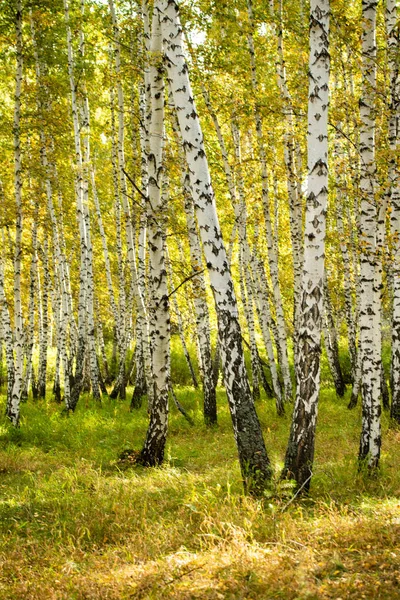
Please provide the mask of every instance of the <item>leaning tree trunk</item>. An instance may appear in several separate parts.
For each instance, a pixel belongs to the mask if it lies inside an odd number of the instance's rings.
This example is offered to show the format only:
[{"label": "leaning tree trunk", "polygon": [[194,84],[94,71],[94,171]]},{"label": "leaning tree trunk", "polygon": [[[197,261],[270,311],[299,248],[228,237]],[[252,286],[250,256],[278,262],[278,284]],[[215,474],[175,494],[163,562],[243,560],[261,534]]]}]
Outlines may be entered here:
[{"label": "leaning tree trunk", "polygon": [[[193,300],[195,311],[199,364],[203,387],[203,411],[204,421],[207,426],[211,426],[217,424],[216,384],[214,374],[211,347],[211,335],[209,311],[207,303],[205,279],[200,241],[196,221],[195,212],[189,176],[185,167],[185,158],[183,154],[183,141],[180,133],[178,120],[175,113],[173,116],[172,125],[179,142],[179,158],[182,170],[181,177],[189,245],[191,264],[194,273],[198,273],[192,280]],[[175,110],[172,94],[171,85],[169,87],[171,110]]]},{"label": "leaning tree trunk", "polygon": [[329,0],[311,0],[310,11],[309,99],[308,106],[308,186],[304,246],[304,258],[298,355],[296,374],[297,378],[296,398],[289,440],[285,458],[284,475],[295,479],[299,488],[309,489],[312,473],[320,380],[320,365],[324,266],[326,219],[328,192],[328,124],[329,78],[330,65],[329,56]]},{"label": "leaning tree trunk", "polygon": [[216,384],[214,377],[211,346],[211,335],[209,311],[206,296],[206,284],[203,270],[203,266],[201,250],[198,231],[196,225],[194,207],[189,182],[189,177],[187,173],[183,175],[184,205],[188,235],[192,269],[199,274],[192,279],[193,297],[196,319],[196,327],[198,340],[203,383],[203,414],[206,425],[212,425],[217,423]]},{"label": "leaning tree trunk", "polygon": [[242,473],[245,487],[253,493],[260,493],[271,476],[271,468],[265,447],[260,424],[254,406],[249,383],[245,367],[237,305],[233,283],[221,234],[199,118],[195,106],[183,49],[182,30],[179,19],[177,2],[169,0],[157,0],[154,9],[160,13],[168,77],[171,81],[172,93],[177,115],[190,176],[191,185],[196,214],[217,312],[220,344],[225,383]]},{"label": "leaning tree trunk", "polygon": [[[360,104],[361,125],[360,130],[360,188],[361,196],[360,219],[360,237],[363,241],[360,250],[360,352],[362,376],[362,429],[360,441],[359,461],[367,461],[369,468],[376,468],[379,464],[381,440],[380,416],[381,412],[380,400],[381,352],[380,329],[380,309],[375,284],[377,269],[376,247],[377,243],[377,207],[375,193],[375,115],[376,59],[376,3],[362,2],[362,86]],[[379,321],[379,331],[377,331],[377,321]]]}]

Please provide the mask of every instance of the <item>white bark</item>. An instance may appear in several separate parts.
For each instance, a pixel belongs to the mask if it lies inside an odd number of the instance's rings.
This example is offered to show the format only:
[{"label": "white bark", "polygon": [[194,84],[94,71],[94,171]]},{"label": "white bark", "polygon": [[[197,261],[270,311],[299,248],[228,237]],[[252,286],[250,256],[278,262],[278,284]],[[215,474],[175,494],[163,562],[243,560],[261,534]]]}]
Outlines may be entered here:
[{"label": "white bark", "polygon": [[40,398],[45,398],[46,390],[47,361],[48,335],[48,304],[50,288],[51,284],[50,279],[48,260],[48,244],[46,236],[45,238],[41,250],[43,270],[43,283],[41,293],[39,288],[40,302],[39,337],[39,357],[38,380],[38,394]]},{"label": "white bark", "polygon": [[[399,154],[400,104],[400,76],[399,72],[400,52],[399,28],[398,23],[398,3],[394,0],[387,0],[385,13],[390,87],[389,112],[389,142],[390,154],[388,179],[391,208],[391,232],[394,237],[400,230],[400,172],[396,158]],[[392,382],[392,396],[391,417],[400,423],[400,244],[398,238],[394,243],[394,251],[392,273],[393,282],[392,333],[392,362],[391,366]]]},{"label": "white bark", "polygon": [[75,381],[71,392],[70,405],[66,408],[74,410],[78,402],[83,383],[83,369],[86,343],[87,323],[87,287],[89,283],[89,275],[88,264],[89,258],[87,245],[88,241],[87,237],[84,202],[87,189],[87,182],[85,182],[85,168],[81,140],[81,126],[79,118],[79,109],[77,97],[77,87],[75,79],[75,69],[69,13],[69,0],[64,0],[64,4],[68,55],[68,68],[71,96],[71,102],[75,149],[75,157],[77,174],[75,183],[77,216],[80,240],[80,282],[78,308],[78,346],[76,358]]},{"label": "white bark", "polygon": [[362,399],[363,409],[359,459],[368,461],[368,466],[373,469],[379,465],[381,438],[380,413],[380,375],[381,371],[380,308],[375,287],[378,269],[376,252],[377,246],[377,206],[375,194],[375,175],[376,171],[375,158],[375,117],[376,57],[376,3],[365,0],[362,4],[362,87],[360,103],[361,126],[360,131],[360,191],[361,195],[360,218],[360,232],[359,236],[362,241],[360,251],[360,287],[362,291],[360,298],[360,352],[362,376]]},{"label": "white bark", "polygon": [[[4,282],[3,261],[0,259],[0,314],[2,321],[3,334],[4,338],[6,355],[7,373],[7,415],[11,405],[14,382],[15,361],[14,358],[14,347],[13,334],[9,310],[5,293]],[[2,240],[4,246],[4,234],[3,232]]]},{"label": "white bark", "polygon": [[[135,240],[127,189],[125,170],[124,127],[124,96],[122,84],[120,34],[113,0],[109,0],[109,5],[113,26],[115,71],[117,78],[118,118],[118,151],[119,183],[122,199],[122,205],[125,221],[125,228],[127,255],[131,279],[128,300],[128,305],[126,309],[127,314],[131,313],[132,304],[135,299],[136,303],[136,308],[142,319],[146,319],[146,310],[142,293],[138,284],[138,274],[136,262],[135,247]],[[126,330],[124,342],[124,347],[126,350],[128,337],[128,327],[126,326]],[[125,352],[123,349],[123,356],[119,361],[125,360]],[[147,391],[151,396],[151,385]]]},{"label": "white bark", "polygon": [[[183,143],[177,118],[173,113],[172,127],[179,141],[179,159],[182,171],[181,178],[183,193],[191,263],[192,271],[198,273],[192,280],[193,298],[195,311],[199,361],[200,370],[203,382],[203,414],[206,425],[217,424],[216,384],[214,380],[211,347],[211,334],[209,312],[206,294],[206,283],[203,271],[203,261],[199,236],[196,219],[189,174],[187,173],[183,151]],[[169,93],[171,111],[175,110],[170,86]],[[183,252],[181,247],[181,257]]]},{"label": "white bark", "polygon": [[144,465],[155,466],[163,461],[168,425],[168,400],[170,369],[170,331],[169,298],[165,260],[166,242],[166,224],[165,219],[167,194],[162,194],[163,180],[164,94],[164,73],[162,57],[162,40],[159,16],[156,11],[153,16],[150,52],[151,59],[149,73],[151,108],[151,119],[149,133],[149,145],[147,151],[148,177],[148,239],[149,261],[152,295],[150,307],[150,317],[152,321],[151,334],[152,362],[154,381],[154,400],[151,408],[150,421],[140,460]]},{"label": "white bark", "polygon": [[11,400],[6,412],[14,426],[19,426],[21,396],[23,388],[24,337],[21,292],[21,270],[22,248],[22,168],[20,131],[22,72],[23,64],[22,48],[23,44],[22,33],[22,5],[21,0],[17,0],[16,13],[16,80],[14,114],[14,177],[16,209],[15,251],[14,260],[14,332],[15,364],[14,381]]},{"label": "white bark", "polygon": [[315,435],[320,387],[320,364],[325,246],[326,217],[328,194],[328,117],[330,61],[329,56],[329,0],[311,0],[310,9],[309,97],[308,106],[308,171],[303,274],[298,354],[296,369],[297,382],[296,397],[288,446],[285,459],[285,475],[295,478],[298,485],[307,489],[310,484],[314,454]]},{"label": "white bark", "polygon": [[255,411],[245,367],[242,347],[237,304],[233,283],[221,234],[199,118],[196,110],[183,49],[182,30],[179,20],[177,3],[169,0],[158,0],[155,5],[155,10],[160,12],[167,72],[171,84],[173,99],[178,119],[188,166],[195,209],[219,322],[219,332],[224,378],[244,482],[254,493],[258,493],[270,477],[271,469],[257,415]]},{"label": "white bark", "polygon": [[[253,91],[256,99],[254,109],[258,148],[261,171],[262,197],[262,202],[266,232],[266,238],[268,250],[268,261],[273,290],[273,294],[277,323],[277,335],[276,343],[279,349],[278,353],[281,361],[281,369],[284,385],[284,393],[286,399],[292,399],[292,384],[290,374],[287,347],[286,327],[281,293],[280,289],[278,259],[275,248],[270,211],[270,206],[267,162],[264,141],[262,119],[258,104],[259,88],[257,77],[254,43],[252,32],[248,33],[248,44],[251,64],[252,82]],[[248,11],[250,26],[254,27],[253,18],[252,4],[251,0],[247,0]],[[296,244],[293,248],[293,254],[295,262],[295,273],[298,271],[297,260],[300,254]],[[301,211],[300,213],[300,227],[301,225]],[[297,244],[298,236],[295,239]],[[296,223],[298,227],[298,217]]]}]

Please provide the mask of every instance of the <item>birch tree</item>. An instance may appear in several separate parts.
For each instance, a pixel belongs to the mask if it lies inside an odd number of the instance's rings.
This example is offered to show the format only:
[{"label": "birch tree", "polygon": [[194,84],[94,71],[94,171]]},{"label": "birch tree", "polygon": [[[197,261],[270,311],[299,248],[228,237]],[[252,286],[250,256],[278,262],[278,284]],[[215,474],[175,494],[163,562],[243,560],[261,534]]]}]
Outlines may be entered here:
[{"label": "birch tree", "polygon": [[150,308],[150,317],[153,322],[151,327],[152,367],[154,378],[154,399],[151,407],[150,420],[145,442],[139,460],[144,466],[155,466],[163,462],[168,425],[168,401],[170,370],[170,328],[169,297],[167,284],[166,257],[166,244],[165,201],[168,194],[162,193],[163,181],[164,96],[164,71],[162,53],[162,36],[158,12],[153,14],[150,51],[151,57],[149,76],[151,107],[151,117],[149,133],[149,144],[147,157],[148,167],[148,237],[149,261],[152,296]]},{"label": "birch tree", "polygon": [[260,425],[254,406],[245,367],[235,293],[216,211],[214,195],[204,146],[203,135],[191,88],[188,71],[183,49],[182,31],[178,14],[178,7],[175,1],[158,0],[155,5],[155,11],[159,11],[164,47],[167,75],[170,82],[188,167],[196,215],[217,312],[220,344],[225,383],[244,484],[251,491],[257,493],[264,487],[271,475],[271,468],[265,447]]},{"label": "birch tree", "polygon": [[12,394],[7,409],[7,414],[14,426],[18,426],[20,417],[20,405],[23,388],[24,336],[21,291],[22,234],[22,165],[20,128],[21,124],[21,94],[23,71],[22,9],[21,0],[17,0],[15,20],[16,30],[16,64],[15,87],[14,122],[14,178],[16,209],[15,238],[14,265],[14,330],[15,364]]},{"label": "birch tree", "polygon": [[392,355],[391,359],[392,381],[392,394],[391,417],[400,423],[400,245],[398,237],[400,229],[400,174],[396,156],[399,152],[400,104],[400,84],[399,63],[400,59],[399,41],[398,8],[396,0],[387,0],[385,16],[390,87],[389,108],[389,146],[390,152],[388,180],[391,208],[391,233],[395,237],[392,275],[393,273],[392,342]]},{"label": "birch tree", "polygon": [[376,16],[377,2],[366,0],[362,2],[362,86],[360,104],[360,117],[361,121],[360,134],[360,190],[361,196],[359,228],[360,252],[360,288],[362,292],[360,296],[360,354],[362,378],[361,394],[362,398],[362,427],[359,454],[360,461],[367,461],[369,468],[378,467],[380,455],[381,435],[380,415],[381,411],[380,400],[381,354],[379,297],[375,287],[378,267],[376,254],[377,244],[377,206],[375,193],[376,189],[375,138],[375,99],[376,77]]},{"label": "birch tree", "polygon": [[299,487],[308,489],[312,475],[316,426],[320,385],[320,365],[325,245],[326,217],[328,190],[328,117],[330,60],[329,55],[329,0],[311,0],[310,9],[309,95],[308,108],[308,136],[307,140],[308,162],[307,199],[304,244],[304,258],[299,337],[298,362],[296,370],[297,383],[296,398],[289,440],[285,458],[284,475],[295,479]]}]

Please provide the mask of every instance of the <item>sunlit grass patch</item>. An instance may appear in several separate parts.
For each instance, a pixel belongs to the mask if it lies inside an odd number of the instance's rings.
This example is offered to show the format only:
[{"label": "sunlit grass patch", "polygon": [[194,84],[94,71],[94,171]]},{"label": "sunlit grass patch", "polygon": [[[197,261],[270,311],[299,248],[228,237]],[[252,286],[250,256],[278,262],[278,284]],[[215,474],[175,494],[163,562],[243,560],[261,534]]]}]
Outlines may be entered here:
[{"label": "sunlit grass patch", "polygon": [[192,428],[172,406],[165,464],[156,470],[121,464],[118,458],[124,449],[140,449],[147,426],[146,408],[130,413],[128,403],[105,399],[101,407],[84,397],[75,414],[67,417],[50,401],[24,404],[22,429],[15,431],[3,420],[0,432],[0,597],[20,600],[64,599],[185,598],[281,598],[286,599],[399,598],[400,516],[399,431],[390,428],[386,414],[383,418],[384,437],[381,473],[372,480],[356,469],[360,418],[359,409],[349,412],[344,398],[338,400],[330,390],[321,394],[313,484],[309,497],[292,501],[293,490],[278,480],[290,427],[290,414],[277,418],[273,401],[263,399],[257,406],[276,477],[263,500],[244,497],[225,393],[218,391],[219,427],[207,430],[202,421],[200,393],[177,385],[178,398],[196,422]]}]

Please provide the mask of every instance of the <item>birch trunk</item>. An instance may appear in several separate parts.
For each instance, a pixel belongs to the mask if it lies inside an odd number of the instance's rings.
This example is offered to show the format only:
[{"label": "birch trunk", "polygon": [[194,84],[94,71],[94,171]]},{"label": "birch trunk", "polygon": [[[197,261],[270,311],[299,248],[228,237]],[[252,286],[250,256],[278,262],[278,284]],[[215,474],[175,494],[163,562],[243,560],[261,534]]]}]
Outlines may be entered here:
[{"label": "birch trunk", "polygon": [[47,238],[45,238],[41,252],[42,256],[43,272],[43,281],[41,299],[41,304],[39,328],[39,357],[38,380],[38,394],[39,398],[45,398],[46,392],[47,359],[48,337],[49,324],[48,321],[48,304],[50,288],[50,278],[48,260],[48,245]]},{"label": "birch trunk", "polygon": [[[12,395],[14,384],[14,377],[15,367],[14,352],[13,333],[11,323],[10,315],[4,288],[4,281],[3,262],[0,260],[0,304],[2,324],[5,345],[7,372],[7,391],[6,412],[9,413],[12,401]],[[4,244],[4,233],[3,235],[3,246]]]},{"label": "birch trunk", "polygon": [[[147,111],[146,94],[143,84],[140,88],[140,116],[141,120],[140,133],[141,165],[141,181],[142,193],[141,214],[139,224],[138,249],[138,286],[142,300],[142,310],[138,311],[137,318],[138,328],[140,328],[140,334],[142,345],[143,363],[145,378],[145,383],[148,405],[148,409],[150,412],[154,397],[154,392],[150,342],[149,335],[149,322],[146,301],[148,294],[146,283],[146,257],[147,235],[147,217],[146,213],[147,209],[145,200],[148,196],[148,185],[149,179],[146,149],[149,145],[148,134],[149,133],[146,127],[146,117]],[[146,33],[148,28],[146,13],[147,5],[143,1],[143,16]]]},{"label": "birch trunk", "polygon": [[[388,178],[389,182],[391,209],[391,231],[393,235],[400,231],[400,174],[396,157],[399,153],[399,143],[398,134],[400,126],[400,87],[399,64],[400,57],[399,46],[398,5],[396,0],[387,0],[385,17],[388,48],[388,60],[390,84],[389,127],[389,142],[390,154]],[[398,239],[395,243],[392,269],[393,289],[392,324],[392,343],[391,364],[392,394],[391,417],[400,424],[400,244]]]},{"label": "birch trunk", "polygon": [[251,264],[253,275],[252,290],[256,305],[258,318],[263,338],[265,349],[267,353],[269,367],[271,375],[273,394],[276,402],[277,414],[284,415],[284,406],[282,396],[282,392],[274,352],[272,338],[271,334],[272,320],[269,303],[269,299],[265,291],[266,287],[263,283],[265,278],[265,274],[263,270],[263,266],[261,262],[255,254],[249,255],[249,260]]},{"label": "birch trunk", "polygon": [[260,398],[259,384],[259,360],[255,336],[255,328],[253,306],[253,298],[251,282],[251,277],[249,272],[250,262],[250,255],[247,237],[247,213],[242,166],[240,138],[240,132],[236,123],[232,121],[231,126],[235,149],[236,166],[236,175],[239,200],[238,205],[234,196],[233,198],[236,221],[238,223],[239,243],[239,256],[240,286],[242,302],[245,314],[249,336],[250,344],[253,396],[254,401]]},{"label": "birch trunk", "polygon": [[[143,296],[140,288],[138,285],[138,274],[136,262],[134,230],[128,196],[125,171],[124,124],[124,96],[121,77],[121,53],[120,34],[113,0],[109,0],[109,7],[113,25],[114,37],[114,50],[115,70],[117,78],[118,114],[118,151],[119,183],[122,200],[122,205],[125,221],[125,229],[127,253],[127,257],[130,274],[130,288],[126,313],[130,316],[133,302],[135,299],[137,311],[142,319],[146,319],[146,309]],[[120,378],[122,383],[121,375],[123,363],[126,353],[128,332],[126,327],[126,330],[123,351],[123,355],[120,359]],[[151,384],[148,388],[148,394],[152,394]]]},{"label": "birch trunk", "polygon": [[98,368],[98,364],[96,352],[94,310],[94,287],[93,264],[93,250],[91,236],[91,227],[89,207],[89,195],[90,163],[91,159],[90,148],[90,117],[89,104],[86,87],[85,62],[85,43],[83,27],[85,8],[85,0],[80,0],[80,6],[82,23],[79,32],[79,52],[81,64],[81,71],[80,75],[81,81],[81,129],[83,134],[83,216],[85,224],[86,238],[86,267],[87,279],[86,288],[87,332],[87,347],[89,368],[92,391],[93,396],[95,400],[101,401],[101,396],[99,384]]},{"label": "birch trunk", "polygon": [[178,15],[178,7],[175,1],[157,0],[154,9],[160,13],[167,71],[171,86],[188,166],[195,209],[217,312],[222,363],[227,394],[245,487],[253,493],[260,493],[271,476],[271,468],[265,447],[260,424],[256,413],[246,372],[242,347],[237,305],[233,284],[219,225],[199,117],[196,111],[183,49],[182,30]]},{"label": "birch trunk", "polygon": [[37,244],[37,232],[38,206],[36,202],[34,209],[34,213],[32,231],[32,254],[30,272],[29,301],[28,302],[28,321],[26,339],[26,361],[24,387],[23,396],[26,400],[28,396],[30,382],[33,396],[36,397],[36,383],[33,371],[33,366],[32,362],[35,339],[35,311],[37,288],[38,267]]},{"label": "birch trunk", "polygon": [[16,220],[14,266],[14,336],[15,358],[14,380],[11,401],[7,408],[7,415],[14,426],[18,426],[20,417],[20,405],[23,388],[24,337],[21,295],[21,270],[22,248],[22,169],[20,128],[21,108],[21,96],[23,60],[22,52],[23,48],[22,29],[22,5],[21,0],[17,0],[16,7],[16,80],[14,114],[14,177],[16,208]]},{"label": "birch trunk", "polygon": [[[179,161],[181,165],[181,179],[184,201],[191,265],[193,271],[198,273],[192,280],[193,297],[195,313],[199,367],[203,388],[203,413],[205,424],[211,426],[217,424],[216,386],[211,347],[211,334],[209,312],[206,293],[206,283],[203,268],[203,262],[200,241],[197,226],[189,174],[186,169],[185,158],[183,150],[183,141],[180,131],[173,98],[171,83],[169,81],[169,102],[172,113],[172,126],[179,142]],[[183,260],[183,250],[180,244],[180,253]]]},{"label": "birch trunk", "polygon": [[337,334],[332,311],[332,305],[328,286],[326,273],[325,273],[323,286],[324,304],[323,326],[324,342],[329,366],[335,387],[336,393],[339,397],[343,397],[346,389],[344,381],[340,362],[338,342]]},{"label": "birch trunk", "polygon": [[377,322],[380,326],[380,308],[375,288],[377,272],[377,207],[375,193],[375,115],[376,59],[376,3],[362,1],[362,86],[360,104],[360,153],[361,157],[360,172],[360,187],[361,197],[359,238],[363,241],[360,250],[360,288],[362,292],[360,296],[360,352],[362,376],[362,429],[360,441],[359,461],[367,461],[369,468],[376,468],[379,464],[381,440],[380,414],[381,410],[380,402],[381,350],[380,333],[377,329]]},{"label": "birch trunk", "polygon": [[203,410],[204,420],[206,425],[212,425],[217,423],[216,384],[213,372],[213,367],[211,347],[211,336],[209,312],[206,295],[206,283],[203,271],[203,265],[201,249],[198,230],[196,224],[195,212],[190,181],[188,173],[182,173],[182,182],[184,198],[184,209],[185,211],[192,270],[199,273],[192,280],[193,297],[196,319],[196,329],[199,347],[200,360],[203,383]]},{"label": "birch trunk", "polygon": [[301,317],[299,333],[296,398],[289,440],[285,458],[284,475],[295,479],[299,488],[309,489],[312,473],[320,380],[320,368],[322,309],[325,247],[326,216],[328,193],[328,116],[330,63],[329,58],[329,0],[311,0],[310,11],[309,99],[308,106],[308,189],[305,226],[303,280],[301,303]]},{"label": "birch trunk", "polygon": [[79,109],[77,97],[77,86],[75,80],[75,68],[69,12],[69,0],[64,0],[64,5],[67,41],[68,61],[68,68],[71,96],[71,105],[74,135],[76,167],[77,171],[75,188],[76,192],[76,204],[80,241],[80,276],[78,310],[78,344],[76,358],[76,366],[73,386],[71,390],[70,401],[67,410],[75,410],[83,385],[83,369],[85,360],[87,324],[87,288],[89,279],[88,266],[88,256],[86,222],[84,211],[84,204],[86,185],[84,178],[84,169],[81,139],[81,126],[79,118]]},{"label": "birch trunk", "polygon": [[[258,103],[259,90],[256,67],[254,42],[252,33],[248,33],[248,40],[252,78],[252,87],[256,99],[254,110],[258,148],[261,170],[262,196],[262,203],[266,232],[267,247],[268,247],[269,268],[272,282],[274,302],[277,321],[277,334],[276,343],[279,349],[278,353],[281,360],[281,369],[284,385],[284,393],[285,399],[292,399],[292,384],[290,374],[287,347],[286,327],[281,294],[279,278],[278,256],[276,254],[271,220],[267,164],[263,133],[263,125]],[[252,0],[247,0],[248,13],[251,28],[254,27],[252,4]],[[294,257],[298,255],[296,248],[292,248]]]},{"label": "birch trunk", "polygon": [[164,70],[162,62],[162,38],[158,12],[153,14],[150,53],[152,58],[149,70],[151,109],[151,120],[149,132],[149,143],[147,159],[148,169],[148,239],[150,274],[152,290],[151,310],[152,328],[152,361],[155,393],[150,415],[150,421],[144,445],[139,460],[144,466],[155,466],[163,462],[168,426],[168,399],[170,372],[170,328],[169,299],[165,261],[166,243],[165,219],[167,194],[162,194],[163,175],[164,97]]}]

